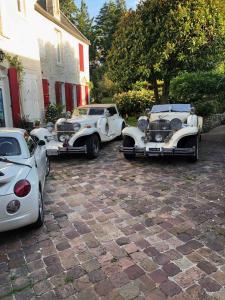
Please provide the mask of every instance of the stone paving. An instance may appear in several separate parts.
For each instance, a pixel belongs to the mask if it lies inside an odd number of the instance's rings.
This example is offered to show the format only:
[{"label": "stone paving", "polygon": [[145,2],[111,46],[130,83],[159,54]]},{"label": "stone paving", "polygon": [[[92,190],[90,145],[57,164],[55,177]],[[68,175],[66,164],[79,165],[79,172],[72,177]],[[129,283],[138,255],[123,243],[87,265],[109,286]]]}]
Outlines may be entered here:
[{"label": "stone paving", "polygon": [[136,299],[162,300],[167,299],[181,300],[196,299],[225,299],[225,179],[224,175],[225,127],[221,127],[203,136],[200,153],[201,158],[198,163],[192,164],[182,159],[150,159],[140,158],[133,162],[126,161],[117,150],[120,142],[117,141],[104,146],[98,159],[91,162],[82,157],[55,160],[52,165],[52,172],[46,184],[45,203],[46,222],[44,227],[37,231],[27,228],[0,235],[0,299],[14,299],[18,300],[35,299],[81,299],[86,300],[105,299],[109,300]]}]

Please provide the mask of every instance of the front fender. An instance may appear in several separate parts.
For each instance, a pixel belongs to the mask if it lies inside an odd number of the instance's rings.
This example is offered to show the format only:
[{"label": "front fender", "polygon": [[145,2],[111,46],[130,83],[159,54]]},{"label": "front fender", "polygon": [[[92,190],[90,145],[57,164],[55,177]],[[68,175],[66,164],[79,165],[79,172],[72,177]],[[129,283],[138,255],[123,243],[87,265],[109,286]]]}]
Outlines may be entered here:
[{"label": "front fender", "polygon": [[49,132],[46,128],[37,128],[35,129],[34,129],[29,133],[33,136],[37,137],[39,140],[48,141],[49,137],[50,139],[53,138],[53,134]]},{"label": "front fender", "polygon": [[135,143],[135,145],[138,145],[143,144],[142,137],[146,136],[145,135],[139,128],[135,127],[126,127],[122,132],[123,136],[129,136],[134,139]]},{"label": "front fender", "polygon": [[98,131],[97,128],[84,128],[82,129],[73,135],[72,136],[69,141],[69,145],[72,146],[74,145],[74,143],[78,138],[86,136],[89,136],[95,133],[96,133],[100,136]]},{"label": "front fender", "polygon": [[175,133],[174,133],[172,137],[166,145],[168,147],[176,147],[180,139],[181,139],[188,136],[197,135],[199,132],[198,127],[186,127],[179,130]]}]

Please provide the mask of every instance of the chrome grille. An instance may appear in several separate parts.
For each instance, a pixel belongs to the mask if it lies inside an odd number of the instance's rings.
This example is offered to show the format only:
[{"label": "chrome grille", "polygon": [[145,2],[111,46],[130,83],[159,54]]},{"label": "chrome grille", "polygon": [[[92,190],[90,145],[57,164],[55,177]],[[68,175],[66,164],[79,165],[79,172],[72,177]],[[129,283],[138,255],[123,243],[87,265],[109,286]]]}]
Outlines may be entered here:
[{"label": "chrome grille", "polygon": [[158,134],[160,134],[162,137],[162,142],[164,142],[167,137],[168,137],[171,132],[170,123],[170,121],[162,119],[158,120],[151,122],[149,127],[150,129],[149,133],[150,137],[150,139],[152,142],[156,142],[155,136]]}]

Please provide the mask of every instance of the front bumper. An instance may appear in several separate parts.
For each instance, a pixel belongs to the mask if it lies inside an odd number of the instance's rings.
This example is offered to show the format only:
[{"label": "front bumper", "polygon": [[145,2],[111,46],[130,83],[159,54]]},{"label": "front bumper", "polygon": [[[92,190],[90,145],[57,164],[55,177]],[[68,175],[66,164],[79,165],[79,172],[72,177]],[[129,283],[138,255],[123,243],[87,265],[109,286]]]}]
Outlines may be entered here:
[{"label": "front bumper", "polygon": [[57,156],[65,154],[87,154],[87,149],[86,144],[85,146],[79,147],[71,147],[73,146],[64,147],[60,146],[56,147],[48,148],[47,151],[48,156]]},{"label": "front bumper", "polygon": [[152,148],[146,149],[146,147],[141,148],[139,147],[126,147],[120,146],[119,151],[126,154],[131,154],[149,156],[194,156],[196,152],[195,149],[195,147],[189,148]]}]

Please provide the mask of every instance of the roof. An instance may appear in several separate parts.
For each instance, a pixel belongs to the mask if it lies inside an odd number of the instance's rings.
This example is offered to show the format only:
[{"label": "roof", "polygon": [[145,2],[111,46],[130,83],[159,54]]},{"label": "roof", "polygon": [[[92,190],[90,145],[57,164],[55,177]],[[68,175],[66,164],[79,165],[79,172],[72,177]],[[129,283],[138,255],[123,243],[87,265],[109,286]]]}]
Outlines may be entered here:
[{"label": "roof", "polygon": [[0,129],[0,133],[19,133],[23,135],[25,132],[25,130],[24,129],[16,128],[2,127]]},{"label": "roof", "polygon": [[60,11],[60,19],[55,18],[55,17],[43,8],[39,3],[35,3],[35,10],[54,23],[72,35],[83,42],[89,45],[90,45],[90,41],[81,33],[75,25],[71,23],[67,17]]},{"label": "roof", "polygon": [[115,104],[88,104],[90,105],[86,105],[78,107],[79,108],[105,108],[114,107],[117,105]]}]

